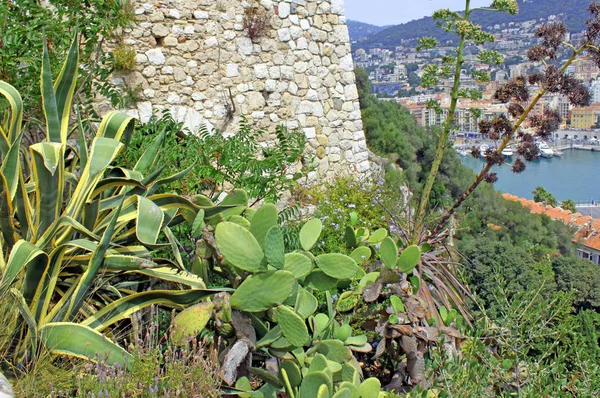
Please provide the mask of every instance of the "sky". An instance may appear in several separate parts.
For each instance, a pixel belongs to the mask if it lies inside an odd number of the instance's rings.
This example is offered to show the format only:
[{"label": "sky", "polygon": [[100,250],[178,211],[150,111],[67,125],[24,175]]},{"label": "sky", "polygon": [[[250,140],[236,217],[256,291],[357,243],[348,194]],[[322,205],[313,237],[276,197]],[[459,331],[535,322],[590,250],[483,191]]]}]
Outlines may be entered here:
[{"label": "sky", "polygon": [[[381,26],[386,25],[398,24],[421,18],[425,16],[431,16],[435,10],[443,8],[448,8],[452,10],[464,10],[465,0],[345,0],[346,18],[358,21]],[[471,7],[478,7],[490,5],[491,0],[471,0]]]}]

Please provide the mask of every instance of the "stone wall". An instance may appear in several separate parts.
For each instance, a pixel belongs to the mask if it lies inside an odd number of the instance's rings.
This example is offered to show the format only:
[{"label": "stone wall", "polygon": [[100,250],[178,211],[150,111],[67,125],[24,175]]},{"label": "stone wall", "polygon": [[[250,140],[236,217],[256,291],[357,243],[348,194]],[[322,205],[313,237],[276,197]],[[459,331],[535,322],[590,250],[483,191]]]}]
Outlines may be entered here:
[{"label": "stone wall", "polygon": [[[233,0],[160,0],[149,2],[135,0],[134,5],[138,23],[123,36],[125,42],[136,49],[136,71],[113,78],[115,82],[141,88],[141,97],[134,112],[144,123],[153,114],[166,108],[193,133],[203,125],[229,133],[235,133],[240,117],[245,116],[251,124],[265,131],[264,138],[265,146],[275,138],[274,130],[277,123],[302,131],[308,140],[307,151],[319,160],[318,170],[310,177],[330,179],[343,174],[368,174],[370,166],[360,113],[347,27],[345,23],[343,0],[257,0],[253,2]],[[252,41],[244,27],[244,12],[247,7],[255,7],[268,15],[271,25],[260,39]]]}]

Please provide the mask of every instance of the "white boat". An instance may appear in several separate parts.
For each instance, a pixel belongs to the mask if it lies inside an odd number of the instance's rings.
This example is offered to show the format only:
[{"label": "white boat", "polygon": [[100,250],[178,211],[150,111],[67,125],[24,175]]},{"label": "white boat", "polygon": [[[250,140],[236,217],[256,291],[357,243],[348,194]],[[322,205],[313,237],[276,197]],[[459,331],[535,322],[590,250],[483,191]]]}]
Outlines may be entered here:
[{"label": "white boat", "polygon": [[461,150],[458,152],[461,157],[466,157],[468,155],[468,151],[464,150]]},{"label": "white boat", "polygon": [[546,143],[542,142],[541,141],[538,145],[539,151],[540,149],[540,154],[541,156],[546,158],[550,158],[554,156],[554,152]]},{"label": "white boat", "polygon": [[480,146],[479,149],[481,157],[485,157],[487,156],[486,152],[488,151],[489,147],[488,145],[484,144]]},{"label": "white boat", "polygon": [[501,153],[504,157],[508,157],[509,158],[513,156],[514,154],[513,150],[509,147],[504,148]]},{"label": "white boat", "polygon": [[557,149],[553,150],[554,156],[555,156],[559,157],[563,155],[563,152],[559,150],[555,150]]}]

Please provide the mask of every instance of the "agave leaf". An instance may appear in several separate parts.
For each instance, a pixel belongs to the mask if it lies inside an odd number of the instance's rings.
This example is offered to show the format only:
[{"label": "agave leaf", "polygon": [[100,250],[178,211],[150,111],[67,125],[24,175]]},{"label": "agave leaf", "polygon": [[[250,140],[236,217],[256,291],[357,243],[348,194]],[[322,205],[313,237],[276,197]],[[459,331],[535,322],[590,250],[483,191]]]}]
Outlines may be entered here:
[{"label": "agave leaf", "polygon": [[12,85],[0,80],[0,94],[4,96],[8,101],[11,110],[10,115],[10,119],[8,127],[8,132],[3,132],[2,137],[0,140],[0,150],[5,157],[10,147],[21,133],[22,120],[23,116],[23,102],[20,94]]},{"label": "agave leaf", "polygon": [[135,273],[145,275],[157,279],[182,284],[194,289],[206,289],[206,286],[200,277],[186,271],[182,271],[168,267],[160,267],[158,268],[140,268],[132,270],[128,273]]},{"label": "agave leaf", "polygon": [[41,236],[59,216],[63,203],[64,183],[65,179],[64,160],[64,145],[54,142],[42,142],[30,146],[30,150],[33,168],[33,175],[36,187],[36,203],[35,213],[37,217],[36,233],[37,237]]},{"label": "agave leaf", "polygon": [[126,318],[137,311],[152,305],[158,305],[170,308],[182,309],[222,290],[198,289],[191,289],[178,291],[172,290],[156,290],[128,295],[105,306],[98,311],[87,318],[81,324],[96,330],[101,331],[118,321]]},{"label": "agave leaf", "polygon": [[150,200],[141,196],[137,196],[138,200],[138,207],[136,227],[136,234],[139,241],[143,244],[148,245],[152,245],[156,244],[159,234],[163,224],[164,214],[160,208]]},{"label": "agave leaf", "polygon": [[124,135],[126,144],[131,135],[135,126],[135,119],[132,117],[117,111],[111,111],[103,118],[100,125],[97,130],[96,137],[101,137],[110,138],[121,141]]},{"label": "agave leaf", "polygon": [[29,242],[20,239],[14,246],[11,251],[7,262],[5,271],[0,282],[0,298],[6,293],[21,271],[31,265],[31,269],[38,270],[46,266],[48,259],[48,255]]},{"label": "agave leaf", "polygon": [[100,358],[104,360],[108,365],[114,365],[118,363],[130,366],[133,362],[133,356],[105,336],[87,326],[73,323],[63,322],[57,322],[48,324],[40,328],[40,337],[47,349],[56,354],[68,355],[95,361]]},{"label": "agave leaf", "polygon": [[144,152],[134,167],[134,170],[146,174],[155,164],[159,154],[161,148],[164,142],[165,136],[165,131],[163,131],[156,136],[148,147]]},{"label": "agave leaf", "polygon": [[2,233],[2,237],[9,250],[13,248],[19,237],[14,227],[12,202],[9,188],[4,174],[0,170],[0,229]]},{"label": "agave leaf", "polygon": [[46,124],[47,141],[52,142],[61,143],[61,122],[59,117],[57,101],[53,85],[52,73],[51,69],[47,44],[45,38],[43,40],[43,59],[41,73],[40,85],[42,97],[42,103]]},{"label": "agave leaf", "polygon": [[77,37],[77,31],[75,31],[73,40],[71,44],[69,52],[56,81],[54,85],[55,97],[57,111],[57,115],[60,125],[59,131],[60,143],[66,144],[68,133],[68,128],[73,97],[77,81],[78,73],[78,63],[79,49]]},{"label": "agave leaf", "polygon": [[89,292],[95,280],[97,274],[103,262],[104,257],[109,246],[121,208],[120,205],[114,214],[110,223],[103,235],[97,247],[94,251],[87,268],[72,294],[72,296],[68,298],[68,305],[66,306],[64,312],[61,308],[61,312],[65,315],[64,319],[73,319],[77,314]]}]

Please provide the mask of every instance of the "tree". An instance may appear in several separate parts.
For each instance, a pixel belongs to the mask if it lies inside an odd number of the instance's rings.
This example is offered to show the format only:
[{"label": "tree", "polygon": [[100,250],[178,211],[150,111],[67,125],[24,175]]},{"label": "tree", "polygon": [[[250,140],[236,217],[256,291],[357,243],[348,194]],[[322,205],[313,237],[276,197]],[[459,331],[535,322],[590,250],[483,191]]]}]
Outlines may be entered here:
[{"label": "tree", "polygon": [[565,199],[567,200],[562,201],[560,206],[563,210],[567,210],[572,212],[573,213],[577,212],[576,206],[574,201],[571,199]]},{"label": "tree", "polygon": [[574,290],[573,303],[575,306],[594,309],[596,310],[600,309],[600,267],[590,261],[572,257],[557,257],[552,262],[552,268],[556,276],[556,282],[558,290],[567,291]]},{"label": "tree", "polygon": [[487,238],[479,238],[467,242],[463,242],[459,245],[459,249],[464,257],[469,259],[469,265],[465,268],[471,284],[481,301],[482,305],[493,312],[496,308],[495,294],[498,287],[497,280],[492,276],[498,273],[507,284],[506,292],[511,295],[522,293],[526,291],[532,286],[544,286],[545,294],[551,294],[555,291],[554,276],[552,268],[548,262],[537,262],[530,252],[526,249],[505,241],[497,241]]},{"label": "tree", "polygon": [[555,207],[557,206],[557,202],[554,196],[550,193],[544,188],[540,186],[538,186],[531,192],[534,196],[534,202],[542,203],[550,206]]}]

